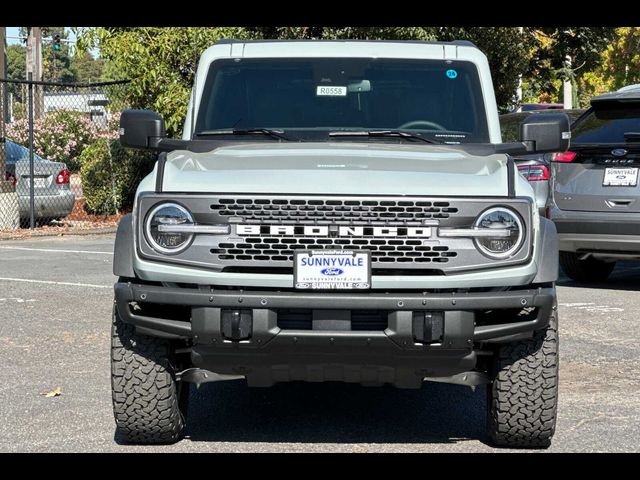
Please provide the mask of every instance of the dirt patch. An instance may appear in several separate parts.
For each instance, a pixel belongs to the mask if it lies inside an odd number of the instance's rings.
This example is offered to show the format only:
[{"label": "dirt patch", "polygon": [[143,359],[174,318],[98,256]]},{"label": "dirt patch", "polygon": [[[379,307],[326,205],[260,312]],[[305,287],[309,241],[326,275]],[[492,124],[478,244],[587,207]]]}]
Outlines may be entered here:
[{"label": "dirt patch", "polygon": [[125,213],[110,215],[96,215],[90,214],[85,211],[85,198],[80,198],[75,201],[74,207],[70,215],[59,221],[43,224],[37,221],[35,229],[21,228],[14,230],[0,230],[0,240],[21,239],[42,236],[54,236],[86,234],[112,233],[116,231],[118,223]]}]

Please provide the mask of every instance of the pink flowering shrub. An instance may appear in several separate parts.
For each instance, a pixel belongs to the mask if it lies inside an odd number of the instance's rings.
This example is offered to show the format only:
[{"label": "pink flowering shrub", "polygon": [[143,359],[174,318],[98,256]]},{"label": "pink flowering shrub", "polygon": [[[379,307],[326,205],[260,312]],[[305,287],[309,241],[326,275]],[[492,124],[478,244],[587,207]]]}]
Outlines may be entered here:
[{"label": "pink flowering shrub", "polygon": [[[68,168],[74,172],[80,170],[79,158],[83,150],[99,138],[99,132],[85,113],[76,111],[59,109],[50,111],[34,122],[34,149],[37,154],[46,159],[66,163]],[[21,145],[28,146],[29,140],[28,120],[22,119],[13,122],[7,126],[7,137]]]}]

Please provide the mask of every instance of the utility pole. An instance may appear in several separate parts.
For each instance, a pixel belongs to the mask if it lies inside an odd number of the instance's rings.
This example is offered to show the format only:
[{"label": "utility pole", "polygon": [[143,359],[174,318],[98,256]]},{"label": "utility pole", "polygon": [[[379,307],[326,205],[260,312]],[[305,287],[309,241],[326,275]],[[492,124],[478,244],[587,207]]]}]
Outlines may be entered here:
[{"label": "utility pole", "polygon": [[570,55],[565,56],[565,66],[567,74],[563,80],[563,99],[564,109],[573,109],[573,88],[571,80],[568,75],[572,66],[572,59]]},{"label": "utility pole", "polygon": [[[28,31],[27,38],[27,79],[30,72],[33,80],[39,82],[43,80],[42,40],[42,34],[41,27],[27,27]],[[34,118],[37,119],[42,115],[44,108],[43,94],[41,86],[37,86],[34,90]]]},{"label": "utility pole", "polygon": [[[516,94],[518,110],[521,108],[522,100],[523,96],[522,83],[522,75],[521,73],[518,77],[518,84]],[[520,34],[522,35],[524,31],[524,27],[517,27]]]},{"label": "utility pole", "polygon": [[[19,225],[19,212],[16,192],[13,183],[6,176],[6,158],[5,135],[5,124],[7,120],[7,84],[4,82],[0,82],[0,229],[16,229]],[[6,79],[7,75],[6,52],[6,27],[0,27],[0,78]]]}]

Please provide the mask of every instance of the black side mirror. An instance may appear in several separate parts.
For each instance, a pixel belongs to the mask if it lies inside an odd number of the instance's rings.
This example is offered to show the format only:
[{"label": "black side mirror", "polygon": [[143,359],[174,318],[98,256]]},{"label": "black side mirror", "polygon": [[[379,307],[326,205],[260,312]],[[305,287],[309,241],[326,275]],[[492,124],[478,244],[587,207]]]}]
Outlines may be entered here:
[{"label": "black side mirror", "polygon": [[542,153],[555,152],[565,152],[569,147],[571,135],[570,128],[570,119],[566,113],[537,113],[529,116],[520,124],[520,142],[524,143],[528,152]]},{"label": "black side mirror", "polygon": [[126,147],[141,149],[158,149],[160,142],[165,137],[165,127],[164,120],[155,112],[148,110],[139,110],[129,109],[123,111],[120,118],[120,122],[119,135],[121,144]]}]

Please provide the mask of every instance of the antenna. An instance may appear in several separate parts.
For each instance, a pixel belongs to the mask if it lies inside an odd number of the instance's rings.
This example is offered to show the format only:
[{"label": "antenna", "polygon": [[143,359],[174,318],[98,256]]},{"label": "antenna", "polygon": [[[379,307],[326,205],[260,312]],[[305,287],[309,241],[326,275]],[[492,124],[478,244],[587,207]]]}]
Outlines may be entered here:
[{"label": "antenna", "polygon": [[198,63],[198,27],[194,27],[194,78],[192,94],[191,124],[191,133],[190,138],[193,139],[195,130],[195,111],[196,105],[197,85]]}]

